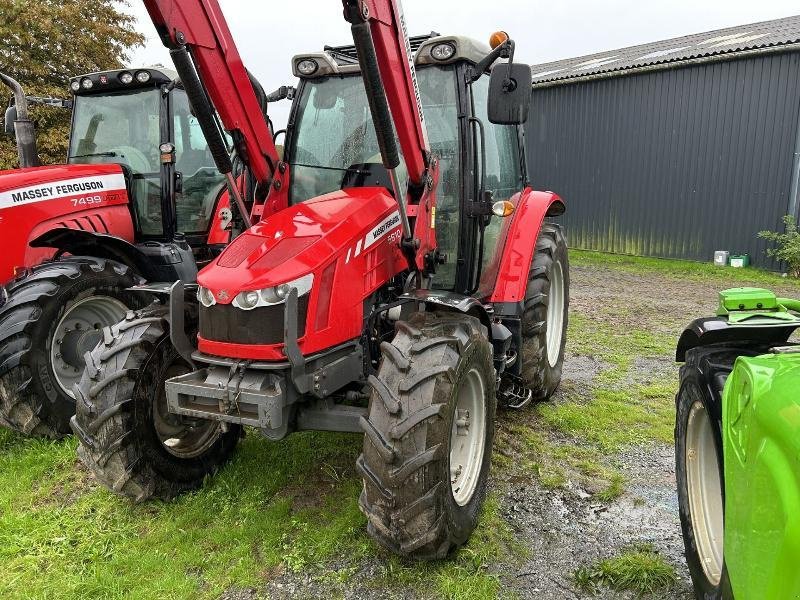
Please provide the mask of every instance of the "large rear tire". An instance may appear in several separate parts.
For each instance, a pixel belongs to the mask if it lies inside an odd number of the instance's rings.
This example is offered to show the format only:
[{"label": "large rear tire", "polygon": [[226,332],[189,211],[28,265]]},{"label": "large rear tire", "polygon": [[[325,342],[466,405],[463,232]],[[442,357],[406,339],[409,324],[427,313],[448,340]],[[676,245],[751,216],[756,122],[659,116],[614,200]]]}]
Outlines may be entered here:
[{"label": "large rear tire", "polygon": [[523,381],[533,392],[533,400],[541,401],[550,397],[557,389],[561,378],[566,342],[569,301],[569,267],[566,240],[560,225],[544,223],[538,238],[534,256],[530,269],[522,319],[521,377]]},{"label": "large rear tire", "polygon": [[696,596],[699,600],[719,600],[733,598],[724,558],[724,514],[725,494],[721,429],[721,405],[723,388],[737,356],[750,351],[727,348],[699,348],[688,351],[685,364],[681,369],[681,384],[676,399],[675,451],[676,473],[679,507],[686,559]]},{"label": "large rear tire", "polygon": [[372,389],[368,418],[361,421],[365,434],[363,452],[356,464],[364,479],[360,507],[368,519],[367,532],[382,546],[397,554],[418,559],[443,558],[454,548],[466,542],[476,526],[485,495],[495,426],[495,373],[486,329],[477,318],[451,313],[417,313],[407,322],[398,322],[395,340],[381,344],[383,359],[378,374],[369,378]]},{"label": "large rear tire", "polygon": [[68,257],[39,265],[7,287],[8,299],[0,308],[0,423],[24,434],[58,438],[69,433],[69,420],[75,409],[73,386],[79,381],[84,369],[84,354],[93,349],[102,336],[102,329],[121,320],[129,310],[141,307],[147,299],[126,289],[144,281],[126,266],[113,261],[91,257]]},{"label": "large rear tire", "polygon": [[88,357],[86,371],[77,389],[78,397],[72,427],[79,439],[78,456],[97,478],[113,492],[138,502],[151,498],[169,499],[201,485],[204,479],[229,460],[241,435],[241,427],[213,421],[185,419],[167,411],[164,383],[166,379],[188,372],[191,368],[170,343],[167,318],[168,309],[158,304],[129,315],[124,321],[104,331],[105,338]]}]

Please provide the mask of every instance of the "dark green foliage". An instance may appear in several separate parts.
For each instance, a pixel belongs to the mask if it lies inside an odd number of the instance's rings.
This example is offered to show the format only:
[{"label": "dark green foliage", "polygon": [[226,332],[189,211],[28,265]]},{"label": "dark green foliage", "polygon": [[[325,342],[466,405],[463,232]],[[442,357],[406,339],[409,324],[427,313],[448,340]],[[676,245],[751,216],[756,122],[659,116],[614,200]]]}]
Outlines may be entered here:
[{"label": "dark green foliage", "polygon": [[[101,70],[120,68],[127,59],[129,50],[144,43],[144,37],[134,30],[134,18],[120,10],[128,5],[127,1],[107,0],[0,0],[0,71],[18,80],[28,95],[69,98],[68,80],[70,76]],[[65,162],[70,116],[67,110],[40,106],[32,108],[31,114],[36,124],[39,153],[43,164]],[[0,135],[0,170],[17,167],[16,147],[13,139]],[[11,92],[4,86],[0,86],[0,104],[4,109]]]}]

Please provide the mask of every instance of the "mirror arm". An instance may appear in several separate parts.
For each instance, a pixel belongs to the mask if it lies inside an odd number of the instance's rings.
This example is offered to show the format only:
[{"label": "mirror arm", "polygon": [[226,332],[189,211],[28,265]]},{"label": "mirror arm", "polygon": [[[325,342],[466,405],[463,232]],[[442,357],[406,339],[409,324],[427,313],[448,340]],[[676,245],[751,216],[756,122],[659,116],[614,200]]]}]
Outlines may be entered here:
[{"label": "mirror arm", "polygon": [[472,83],[478,80],[491,65],[499,58],[508,58],[510,63],[513,62],[514,49],[515,45],[513,40],[509,39],[494,49],[476,64],[467,71],[467,82]]}]

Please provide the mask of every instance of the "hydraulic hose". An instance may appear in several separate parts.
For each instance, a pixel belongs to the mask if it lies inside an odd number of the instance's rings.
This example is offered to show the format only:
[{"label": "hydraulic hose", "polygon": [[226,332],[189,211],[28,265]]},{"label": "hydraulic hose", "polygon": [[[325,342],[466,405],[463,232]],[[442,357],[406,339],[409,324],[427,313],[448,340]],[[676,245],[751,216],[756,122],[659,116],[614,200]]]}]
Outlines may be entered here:
[{"label": "hydraulic hose", "polygon": [[216,165],[221,174],[225,176],[229,193],[234,200],[243,222],[249,228],[251,223],[245,203],[236,185],[232,173],[233,167],[228,150],[214,116],[214,111],[194,67],[191,57],[185,47],[171,48],[170,53],[192,108],[207,142],[209,150]]}]

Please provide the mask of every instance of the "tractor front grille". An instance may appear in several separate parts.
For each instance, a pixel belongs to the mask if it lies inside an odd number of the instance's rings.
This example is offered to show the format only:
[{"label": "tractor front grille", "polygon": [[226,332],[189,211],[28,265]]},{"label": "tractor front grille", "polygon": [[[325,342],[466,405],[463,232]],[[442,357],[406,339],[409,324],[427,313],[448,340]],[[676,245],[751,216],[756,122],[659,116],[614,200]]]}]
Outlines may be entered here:
[{"label": "tractor front grille", "polygon": [[[284,310],[285,304],[260,307],[247,311],[238,308],[232,305],[217,304],[210,307],[200,306],[199,317],[199,335],[206,340],[239,344],[262,345],[283,343]],[[302,337],[305,332],[309,293],[298,299],[298,337]]]}]

